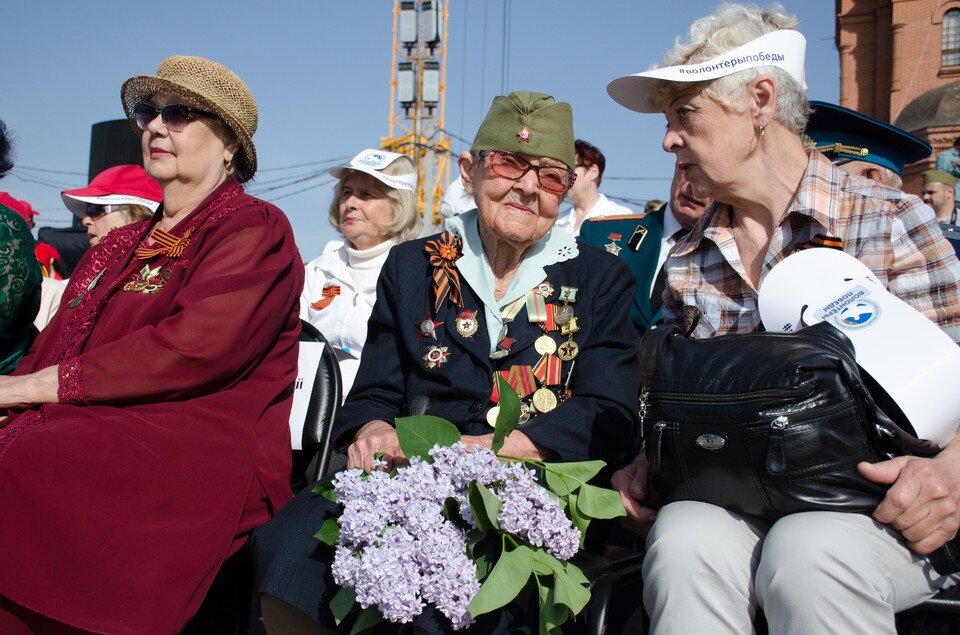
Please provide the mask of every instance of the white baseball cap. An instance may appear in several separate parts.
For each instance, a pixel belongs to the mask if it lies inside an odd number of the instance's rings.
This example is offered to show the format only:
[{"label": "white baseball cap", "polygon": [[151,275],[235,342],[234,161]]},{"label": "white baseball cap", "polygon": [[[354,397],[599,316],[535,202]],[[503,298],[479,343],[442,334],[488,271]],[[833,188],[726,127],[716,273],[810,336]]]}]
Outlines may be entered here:
[{"label": "white baseball cap", "polygon": [[344,178],[345,173],[349,170],[359,171],[370,175],[391,188],[415,191],[417,183],[417,173],[397,175],[389,175],[382,172],[382,170],[399,158],[406,155],[379,149],[365,149],[359,153],[350,161],[349,165],[332,167],[328,170],[331,175],[339,179]]}]

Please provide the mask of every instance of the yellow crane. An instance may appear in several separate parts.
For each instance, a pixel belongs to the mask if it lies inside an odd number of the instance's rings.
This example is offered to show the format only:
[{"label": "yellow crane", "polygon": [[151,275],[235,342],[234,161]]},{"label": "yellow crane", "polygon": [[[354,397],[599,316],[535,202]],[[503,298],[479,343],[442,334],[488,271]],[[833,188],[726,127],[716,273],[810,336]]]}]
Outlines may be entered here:
[{"label": "yellow crane", "polygon": [[451,143],[444,129],[447,55],[447,28],[450,0],[394,0],[392,36],[389,121],[387,136],[381,138],[381,148],[409,155],[415,163],[418,177],[417,206],[425,226],[432,227],[440,224],[439,209],[444,190],[448,182]]}]

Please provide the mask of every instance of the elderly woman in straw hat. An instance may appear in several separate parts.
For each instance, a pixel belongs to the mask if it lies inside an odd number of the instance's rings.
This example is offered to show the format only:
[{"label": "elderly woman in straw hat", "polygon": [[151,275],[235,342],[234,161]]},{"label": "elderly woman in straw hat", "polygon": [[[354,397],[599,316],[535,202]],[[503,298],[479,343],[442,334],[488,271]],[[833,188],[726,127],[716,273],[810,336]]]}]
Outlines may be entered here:
[{"label": "elderly woman in straw hat", "polygon": [[132,125],[141,133],[145,169],[163,188],[163,208],[153,219],[113,229],[81,261],[65,294],[61,309],[13,376],[0,383],[0,406],[8,411],[0,433],[0,563],[0,633],[56,625],[98,632],[178,633],[198,607],[222,562],[289,498],[290,451],[288,421],[297,363],[298,303],[304,272],[288,221],[278,208],[245,194],[242,184],[254,175],[258,163],[252,137],[257,125],[257,108],[248,87],[227,68],[203,58],[178,56],[164,59],[155,76],[135,76],[124,83],[120,96]]},{"label": "elderly woman in straw hat", "polygon": [[[914,197],[840,170],[818,151],[805,151],[801,137],[808,111],[804,90],[803,38],[794,28],[797,21],[775,5],[766,10],[728,3],[690,26],[690,42],[679,42],[666,58],[666,67],[615,80],[607,89],[617,102],[638,112],[664,112],[668,124],[662,147],[673,154],[698,196],[716,199],[692,232],[677,244],[668,261],[664,312],[667,322],[681,325],[700,338],[759,329],[758,289],[773,266],[802,247],[827,237],[867,265],[888,290],[924,314],[955,340],[960,340],[959,264],[940,232],[931,210]],[[644,569],[644,600],[655,632],[752,633],[752,618],[762,606],[772,633],[894,632],[894,613],[916,604],[958,579],[933,572],[927,555],[955,536],[960,516],[960,441],[954,441],[935,459],[908,457],[857,466],[864,478],[891,487],[873,515],[820,511],[792,514],[771,524],[703,502],[681,501],[660,508],[649,534]],[[636,527],[645,531],[654,513],[644,506],[647,464],[642,454],[614,479]]]},{"label": "elderly woman in straw hat", "polygon": [[[545,94],[518,92],[496,97],[469,150],[460,156],[458,167],[477,208],[447,220],[449,231],[394,247],[383,268],[356,383],[334,425],[335,446],[347,452],[348,467],[372,470],[378,454],[391,465],[403,461],[393,421],[410,410],[427,410],[456,424],[468,444],[489,447],[497,412],[493,390],[494,376],[505,376],[524,403],[522,423],[506,440],[502,453],[514,456],[563,460],[618,459],[634,427],[639,379],[634,362],[637,337],[628,317],[634,283],[624,264],[605,251],[577,243],[565,232],[554,228],[558,207],[573,181],[574,143],[571,107]],[[328,602],[337,590],[328,572],[332,554],[310,537],[333,509],[321,496],[305,491],[257,533],[256,550],[262,584],[264,620],[269,632],[295,632],[305,624],[333,626]],[[431,632],[444,632],[454,623],[470,624],[463,605],[444,614],[429,607],[415,619],[418,627]],[[489,633],[507,629],[511,618],[506,613],[483,616],[470,632]]]},{"label": "elderly woman in straw hat", "polygon": [[376,297],[376,283],[391,247],[415,237],[419,233],[420,218],[416,208],[416,171],[412,160],[407,156],[379,149],[364,149],[346,165],[330,168],[329,173],[339,179],[329,211],[329,220],[344,238],[345,244],[338,249],[326,252],[306,265],[306,279],[300,306],[300,316],[318,328],[335,351],[339,364],[344,395],[348,394],[356,375],[367,334],[367,325]]}]

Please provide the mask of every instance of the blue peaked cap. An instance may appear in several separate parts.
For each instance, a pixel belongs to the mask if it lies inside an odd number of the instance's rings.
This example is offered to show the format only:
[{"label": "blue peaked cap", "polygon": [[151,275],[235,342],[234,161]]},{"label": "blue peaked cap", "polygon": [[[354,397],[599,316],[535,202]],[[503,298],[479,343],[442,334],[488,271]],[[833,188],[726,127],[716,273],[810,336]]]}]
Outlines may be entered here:
[{"label": "blue peaked cap", "polygon": [[806,135],[814,141],[818,150],[835,162],[839,160],[861,160],[888,168],[901,175],[905,165],[924,159],[932,153],[932,148],[928,143],[897,127],[845,107],[821,101],[810,101],[809,105],[813,110],[807,125]]}]

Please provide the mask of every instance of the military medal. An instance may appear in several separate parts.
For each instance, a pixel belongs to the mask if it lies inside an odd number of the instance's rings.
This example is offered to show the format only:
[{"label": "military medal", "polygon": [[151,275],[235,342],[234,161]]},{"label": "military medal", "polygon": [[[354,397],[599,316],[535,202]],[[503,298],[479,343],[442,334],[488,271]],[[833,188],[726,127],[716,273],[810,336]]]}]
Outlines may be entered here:
[{"label": "military medal", "polygon": [[532,415],[531,408],[526,402],[520,402],[520,415],[518,421],[518,425],[526,423],[530,419]]},{"label": "military medal", "polygon": [[445,322],[434,322],[428,314],[423,322],[415,323],[419,330],[418,337],[418,341],[428,337],[436,341],[437,341],[436,332],[436,328],[440,327]]},{"label": "military medal", "polygon": [[561,286],[559,300],[565,303],[575,303],[577,298],[578,288],[574,287]]},{"label": "military medal", "polygon": [[556,352],[557,346],[555,341],[548,335],[544,334],[537,338],[534,343],[534,348],[540,355],[550,355]]},{"label": "military medal", "polygon": [[545,298],[552,296],[554,292],[554,287],[550,282],[545,280],[538,285],[535,289],[536,293],[540,295]]},{"label": "military medal", "polygon": [[572,317],[569,321],[561,326],[561,331],[562,335],[571,335],[579,331],[576,317]]},{"label": "military medal", "polygon": [[574,316],[574,309],[568,304],[566,304],[557,308],[554,313],[554,318],[557,324],[563,325],[569,322]]},{"label": "military medal", "polygon": [[125,292],[132,292],[150,295],[158,293],[163,287],[170,276],[170,272],[166,271],[162,273],[160,265],[152,269],[147,263],[140,271],[138,277],[125,284],[122,289]]},{"label": "military medal", "polygon": [[547,388],[539,388],[533,395],[533,404],[537,411],[543,413],[549,412],[557,407],[557,399],[555,394]]},{"label": "military medal", "polygon": [[441,366],[448,361],[449,355],[448,347],[437,344],[431,346],[425,353],[422,358],[426,368],[432,368]]},{"label": "military medal", "polygon": [[489,355],[490,359],[499,360],[509,354],[510,350],[515,343],[515,339],[510,337],[503,337],[498,343],[498,349]]},{"label": "military medal", "polygon": [[498,415],[500,411],[500,406],[495,406],[486,412],[486,421],[490,426],[495,428]]},{"label": "military medal", "polygon": [[579,349],[578,345],[571,339],[569,339],[558,346],[557,356],[564,361],[571,361],[578,355]]},{"label": "military medal", "polygon": [[611,241],[604,246],[606,250],[616,256],[618,256],[622,248],[618,243],[621,238],[621,234],[617,233],[610,233],[608,237]]},{"label": "military medal", "polygon": [[462,310],[455,321],[456,329],[459,335],[465,338],[469,338],[478,332],[477,310]]}]

